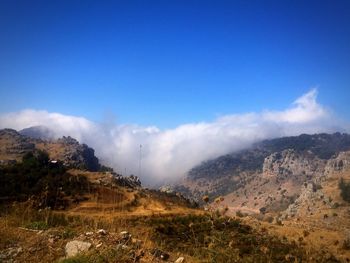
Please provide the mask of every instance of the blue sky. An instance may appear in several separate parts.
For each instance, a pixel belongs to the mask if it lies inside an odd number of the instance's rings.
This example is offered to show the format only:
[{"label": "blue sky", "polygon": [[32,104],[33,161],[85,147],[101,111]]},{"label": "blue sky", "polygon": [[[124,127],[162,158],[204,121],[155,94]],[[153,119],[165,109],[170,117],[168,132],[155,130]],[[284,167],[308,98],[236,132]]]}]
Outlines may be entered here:
[{"label": "blue sky", "polygon": [[28,1],[4,0],[0,3],[0,113],[14,112],[26,109],[36,109],[83,117],[98,122],[111,115],[115,115],[118,123],[136,123],[142,125],[155,125],[162,128],[172,128],[181,124],[212,120],[220,116],[234,113],[259,112],[265,110],[281,110],[314,87],[318,87],[318,101],[335,112],[341,118],[349,120],[350,78],[350,1],[94,1]]}]

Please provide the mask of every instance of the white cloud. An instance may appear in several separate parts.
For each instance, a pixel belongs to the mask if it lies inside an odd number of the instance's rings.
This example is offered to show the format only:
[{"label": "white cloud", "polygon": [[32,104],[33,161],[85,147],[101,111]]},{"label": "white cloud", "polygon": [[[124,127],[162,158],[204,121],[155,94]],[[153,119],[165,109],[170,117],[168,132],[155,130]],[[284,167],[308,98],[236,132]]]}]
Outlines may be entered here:
[{"label": "white cloud", "polygon": [[325,109],[318,104],[316,100],[317,96],[317,89],[314,88],[310,91],[299,98],[293,103],[293,107],[284,111],[280,112],[266,112],[263,117],[267,120],[290,123],[299,123],[299,124],[312,122],[321,118],[327,117],[328,113]]},{"label": "white cloud", "polygon": [[221,117],[211,122],[205,122],[186,124],[167,130],[161,130],[154,126],[146,127],[134,125],[104,125],[92,122],[84,118],[34,110],[24,110],[19,112],[0,114],[0,128],[13,128],[18,130],[37,125],[43,125],[53,130],[56,136],[70,135],[81,142],[86,143],[96,150],[96,154],[104,163],[113,167],[117,171],[123,173],[127,170],[127,174],[139,174],[139,147],[142,143],[141,180],[147,184],[153,185],[177,179],[185,174],[190,168],[204,160],[248,147],[254,142],[264,139],[307,133],[330,132],[341,130],[342,124],[321,105],[317,103],[317,90],[313,89],[296,100],[291,107],[281,111],[264,111],[260,113],[235,114]]}]

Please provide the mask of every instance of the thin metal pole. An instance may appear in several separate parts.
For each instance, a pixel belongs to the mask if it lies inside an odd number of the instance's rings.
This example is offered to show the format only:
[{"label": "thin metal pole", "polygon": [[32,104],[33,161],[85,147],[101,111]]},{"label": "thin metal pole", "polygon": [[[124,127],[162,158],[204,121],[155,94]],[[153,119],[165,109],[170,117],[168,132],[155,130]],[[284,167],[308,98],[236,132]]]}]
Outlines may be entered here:
[{"label": "thin metal pole", "polygon": [[139,179],[141,176],[141,166],[142,152],[142,145],[140,144],[139,159]]}]

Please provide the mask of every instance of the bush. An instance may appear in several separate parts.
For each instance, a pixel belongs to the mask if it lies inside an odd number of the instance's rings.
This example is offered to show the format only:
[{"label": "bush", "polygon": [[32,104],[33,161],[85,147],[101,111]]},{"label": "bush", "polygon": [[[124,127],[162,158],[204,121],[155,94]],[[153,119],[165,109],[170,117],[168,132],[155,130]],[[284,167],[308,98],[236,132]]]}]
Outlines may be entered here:
[{"label": "bush", "polygon": [[272,223],[274,219],[272,216],[267,216],[265,220],[267,221],[265,222]]},{"label": "bush", "polygon": [[261,214],[262,214],[266,213],[266,209],[267,211],[266,207],[261,207],[259,210]]},{"label": "bush", "polygon": [[[251,227],[229,217],[217,217],[210,215],[187,216],[168,218],[154,218],[150,223],[154,231],[151,238],[157,245],[161,249],[175,253],[184,253],[198,260],[198,262],[284,262],[286,255],[291,254],[295,255],[299,262],[303,261],[303,250],[296,245],[283,242],[276,237],[270,236],[266,233],[258,233]],[[270,254],[266,254],[261,251],[261,247],[269,247],[274,253]]]},{"label": "bush", "polygon": [[24,201],[31,197],[34,197],[37,206],[41,208],[49,207],[54,208],[65,208],[68,204],[64,196],[76,196],[86,192],[88,188],[88,182],[86,177],[82,176],[73,176],[67,173],[65,168],[61,162],[53,164],[49,162],[48,153],[41,151],[27,153],[22,159],[22,163],[18,163],[0,168],[0,197],[6,200]]},{"label": "bush", "polygon": [[36,221],[32,222],[26,225],[27,228],[37,230],[47,230],[48,228],[48,224],[46,222],[40,221]]},{"label": "bush", "polygon": [[350,202],[350,183],[346,183],[344,179],[342,177],[339,183],[339,188],[341,192],[341,197],[342,197],[344,201]]}]

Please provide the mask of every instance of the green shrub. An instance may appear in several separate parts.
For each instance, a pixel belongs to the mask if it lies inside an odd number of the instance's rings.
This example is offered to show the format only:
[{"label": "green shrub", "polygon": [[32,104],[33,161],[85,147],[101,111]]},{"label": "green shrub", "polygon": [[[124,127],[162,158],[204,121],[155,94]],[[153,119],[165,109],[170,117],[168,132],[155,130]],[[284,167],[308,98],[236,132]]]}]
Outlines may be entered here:
[{"label": "green shrub", "polygon": [[67,230],[66,228],[62,234],[62,238],[65,239],[69,239],[73,238],[76,234],[76,233],[73,229],[69,228],[67,228]]},{"label": "green shrub", "polygon": [[26,226],[26,228],[37,230],[47,230],[49,227],[47,223],[42,221],[33,221],[35,222],[28,223]]},{"label": "green shrub", "polygon": [[342,197],[344,201],[350,202],[350,183],[346,183],[344,179],[342,177],[339,183],[339,188],[341,192],[341,197]]},{"label": "green shrub", "polygon": [[12,200],[20,201],[24,201],[33,196],[36,201],[36,207],[43,208],[49,207],[54,208],[64,208],[68,205],[67,200],[64,196],[78,196],[88,191],[88,181],[86,177],[82,176],[73,176],[67,173],[63,164],[59,162],[55,164],[49,162],[48,153],[41,151],[27,153],[22,159],[22,162],[11,165],[0,167],[0,197],[9,198]]},{"label": "green shrub", "polygon": [[266,219],[266,220],[268,223],[272,223],[274,219],[272,216],[268,216]]}]

